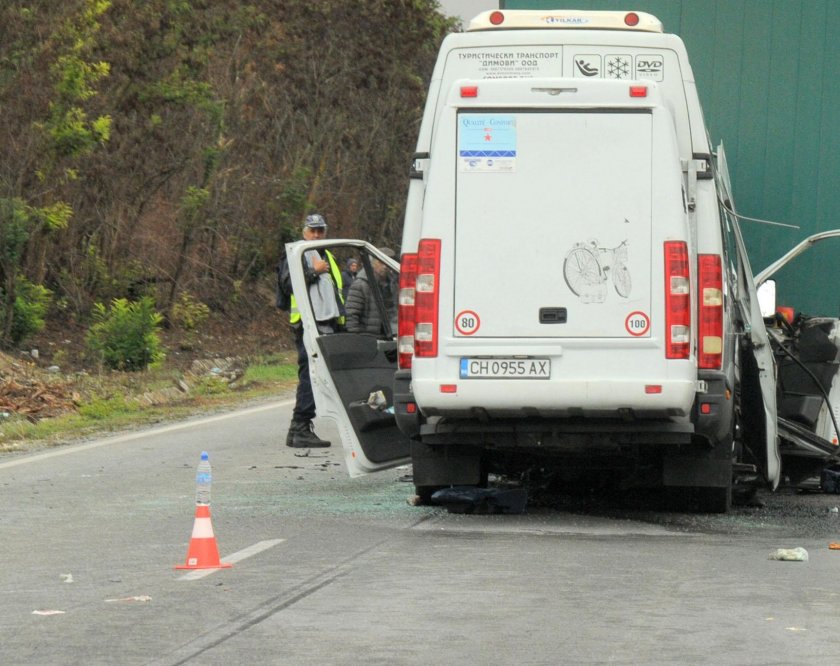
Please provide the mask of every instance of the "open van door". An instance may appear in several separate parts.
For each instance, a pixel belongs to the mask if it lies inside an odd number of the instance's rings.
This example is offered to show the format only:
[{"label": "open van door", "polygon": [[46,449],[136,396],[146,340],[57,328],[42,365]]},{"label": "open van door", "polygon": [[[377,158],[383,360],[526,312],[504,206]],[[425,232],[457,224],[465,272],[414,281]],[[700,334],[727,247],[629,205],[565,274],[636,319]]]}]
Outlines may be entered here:
[{"label": "open van door", "polygon": [[[286,250],[290,276],[303,326],[305,347],[309,356],[309,369],[318,415],[331,418],[336,423],[344,450],[347,469],[352,477],[390,468],[409,462],[409,440],[398,430],[393,412],[393,379],[397,366],[396,332],[396,304],[399,264],[368,243],[356,240],[321,240],[286,244]],[[304,268],[308,253],[314,250],[331,252],[340,267],[351,257],[359,259],[362,272],[370,285],[372,305],[380,316],[381,326],[376,333],[318,333]],[[369,279],[377,274],[379,279]]]},{"label": "open van door", "polygon": [[737,216],[735,215],[728,169],[723,144],[717,146],[715,175],[722,212],[722,219],[731,255],[735,300],[740,322],[739,387],[741,397],[740,432],[742,442],[757,459],[768,483],[775,489],[779,483],[781,472],[781,459],[779,449],[775,359],[763,318],[753,275]]}]

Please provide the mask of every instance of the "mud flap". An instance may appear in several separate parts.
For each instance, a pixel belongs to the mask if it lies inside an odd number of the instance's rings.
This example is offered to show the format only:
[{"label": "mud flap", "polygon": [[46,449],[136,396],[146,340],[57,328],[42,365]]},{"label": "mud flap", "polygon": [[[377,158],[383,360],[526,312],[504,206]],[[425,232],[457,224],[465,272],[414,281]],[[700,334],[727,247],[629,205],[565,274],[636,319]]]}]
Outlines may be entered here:
[{"label": "mud flap", "polygon": [[663,485],[667,486],[690,487],[726,488],[732,484],[732,463],[730,459],[722,459],[707,455],[670,456],[663,459]]},{"label": "mud flap", "polygon": [[415,486],[421,487],[458,486],[479,485],[482,481],[481,453],[479,449],[471,447],[454,445],[438,446],[430,446],[419,442],[411,441],[411,454],[413,469],[413,478]]}]

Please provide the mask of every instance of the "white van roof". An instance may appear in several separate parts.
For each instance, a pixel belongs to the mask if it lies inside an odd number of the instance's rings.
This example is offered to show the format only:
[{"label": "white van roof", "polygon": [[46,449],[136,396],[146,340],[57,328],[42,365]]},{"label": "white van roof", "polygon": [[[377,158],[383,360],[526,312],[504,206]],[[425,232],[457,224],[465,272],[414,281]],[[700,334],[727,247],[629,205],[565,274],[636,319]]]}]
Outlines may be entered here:
[{"label": "white van roof", "polygon": [[470,23],[466,31],[474,31],[508,29],[556,29],[619,30],[653,32],[663,33],[662,23],[653,15],[641,12],[625,11],[538,10],[490,10],[477,15]]}]

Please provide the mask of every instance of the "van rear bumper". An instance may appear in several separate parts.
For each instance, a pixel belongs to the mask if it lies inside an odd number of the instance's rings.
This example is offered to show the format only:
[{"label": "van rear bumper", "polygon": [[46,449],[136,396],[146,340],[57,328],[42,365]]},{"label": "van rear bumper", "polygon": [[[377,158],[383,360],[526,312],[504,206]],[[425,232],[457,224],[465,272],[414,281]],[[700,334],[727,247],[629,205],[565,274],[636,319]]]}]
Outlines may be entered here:
[{"label": "van rear bumper", "polygon": [[[411,370],[400,370],[395,373],[394,402],[397,425],[404,435],[431,443],[445,444],[453,442],[483,444],[495,433],[509,432],[526,433],[574,433],[585,438],[598,433],[607,434],[609,440],[621,444],[645,443],[656,444],[688,444],[696,434],[702,437],[712,445],[729,440],[733,430],[733,398],[726,375],[721,372],[704,372],[701,376],[706,391],[698,393],[696,382],[672,382],[662,393],[633,402],[626,398],[630,391],[641,393],[645,386],[630,382],[610,382],[606,388],[599,382],[601,395],[606,394],[611,402],[608,407],[603,401],[583,409],[581,400],[574,406],[563,406],[555,402],[511,406],[512,390],[506,392],[508,404],[492,410],[489,399],[483,406],[459,406],[459,395],[455,394],[445,410],[419,403],[413,389]],[[533,445],[534,439],[530,435],[520,439],[527,445]],[[663,394],[667,397],[679,396],[678,401],[670,400],[661,405]]]},{"label": "van rear bumper", "polygon": [[394,377],[393,394],[394,414],[398,429],[406,436],[413,438],[419,435],[422,416],[413,396],[411,382],[411,370],[396,370]]},{"label": "van rear bumper", "polygon": [[522,448],[534,450],[565,450],[606,451],[641,445],[666,446],[679,446],[692,444],[695,426],[687,419],[674,421],[656,419],[629,422],[616,419],[500,419],[484,423],[471,420],[449,419],[431,419],[420,427],[419,434],[424,443],[432,445],[459,444],[491,448]]},{"label": "van rear bumper", "polygon": [[722,372],[707,372],[700,373],[700,379],[705,383],[706,391],[698,394],[694,407],[692,416],[697,434],[705,437],[713,444],[730,441],[733,434],[734,418],[734,399],[726,375]]},{"label": "van rear bumper", "polygon": [[545,381],[531,380],[464,380],[442,389],[439,381],[419,379],[415,376],[411,382],[413,398],[426,416],[441,416],[459,418],[488,418],[523,417],[562,418],[585,417],[658,418],[684,417],[691,415],[699,383],[687,379],[647,381],[631,380],[599,379],[594,381],[553,379]]}]

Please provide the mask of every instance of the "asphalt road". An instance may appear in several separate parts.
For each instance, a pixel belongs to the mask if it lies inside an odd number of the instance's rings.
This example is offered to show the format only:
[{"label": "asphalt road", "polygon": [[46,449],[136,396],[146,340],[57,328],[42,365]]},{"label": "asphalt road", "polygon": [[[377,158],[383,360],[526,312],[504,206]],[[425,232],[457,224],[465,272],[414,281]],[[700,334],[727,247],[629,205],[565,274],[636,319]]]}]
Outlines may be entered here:
[{"label": "asphalt road", "polygon": [[[282,403],[29,454],[0,456],[0,664],[415,664],[442,663],[501,664],[613,663],[834,664],[840,645],[834,634],[840,614],[840,551],[828,550],[828,542],[840,539],[839,496],[784,493],[764,497],[765,507],[740,507],[725,517],[678,514],[615,498],[562,498],[530,506],[522,516],[454,515],[439,507],[411,507],[405,468],[354,481],[347,477],[339,447],[305,453],[281,446],[290,404]],[[234,567],[198,575],[173,569],[184,562],[194,516],[194,470],[201,450],[208,450],[214,467],[213,526],[222,557]],[[770,561],[767,554],[779,548],[807,548],[808,562]],[[336,436],[329,424],[319,424],[319,435]]]}]

